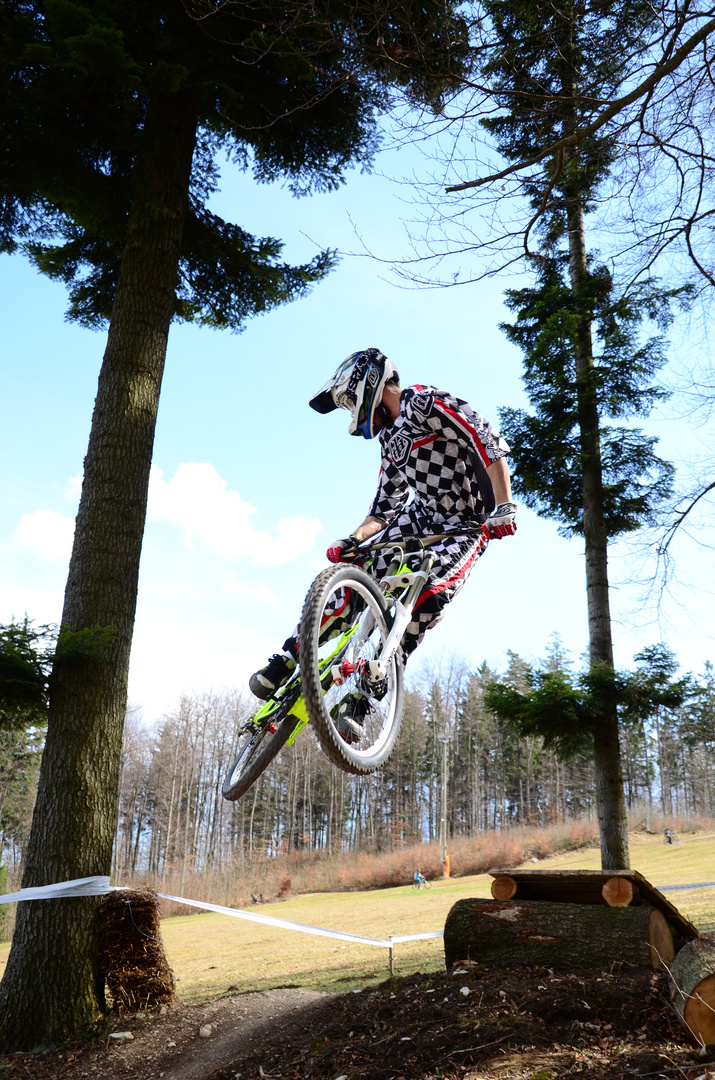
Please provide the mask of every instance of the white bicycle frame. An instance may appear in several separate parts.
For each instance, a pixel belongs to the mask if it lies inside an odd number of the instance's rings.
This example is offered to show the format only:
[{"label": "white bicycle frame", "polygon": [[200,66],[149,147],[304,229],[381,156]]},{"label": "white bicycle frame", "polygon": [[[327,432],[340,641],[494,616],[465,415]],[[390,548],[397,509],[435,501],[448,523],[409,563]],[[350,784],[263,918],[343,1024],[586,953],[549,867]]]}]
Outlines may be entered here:
[{"label": "white bicycle frame", "polygon": [[[368,662],[368,671],[371,680],[379,681],[387,677],[391,663],[401,643],[405,631],[411,620],[415,604],[424,587],[435,559],[435,554],[429,553],[423,557],[419,570],[415,571],[404,570],[397,573],[387,573],[379,582],[385,594],[390,589],[407,586],[407,591],[404,596],[394,601],[394,613],[391,627],[379,658]],[[351,662],[355,653],[368,638],[375,626],[375,615],[368,609],[361,615],[356,633],[351,640],[345,658]],[[394,547],[404,556],[404,546],[395,542]],[[338,667],[333,673],[337,682],[341,677]]]},{"label": "white bicycle frame", "polygon": [[[393,540],[373,546],[377,548],[395,549],[397,556],[379,583],[385,594],[390,590],[407,586],[407,591],[403,596],[394,600],[394,613],[391,627],[379,658],[369,661],[367,666],[371,680],[378,681],[387,677],[391,662],[401,643],[405,632],[411,620],[415,605],[427,581],[436,557],[434,553],[425,552],[418,571],[404,570],[395,572],[407,552],[408,540],[402,542]],[[357,629],[344,658],[351,662],[355,653],[368,638],[375,626],[375,617],[368,607],[360,618]],[[423,544],[436,543],[453,533],[443,533],[424,538]],[[336,685],[342,681],[342,675],[337,664],[332,670]],[[469,535],[467,532],[455,535]]]}]

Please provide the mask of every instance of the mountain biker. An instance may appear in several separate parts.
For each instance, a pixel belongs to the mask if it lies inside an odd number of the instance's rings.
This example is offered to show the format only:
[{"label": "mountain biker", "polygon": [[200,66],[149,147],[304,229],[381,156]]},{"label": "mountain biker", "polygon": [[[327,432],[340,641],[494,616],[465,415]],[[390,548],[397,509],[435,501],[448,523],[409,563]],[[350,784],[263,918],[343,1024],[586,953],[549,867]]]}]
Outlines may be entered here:
[{"label": "mountain biker", "polygon": [[418,889],[422,887],[426,880],[419,870],[417,870],[414,875],[414,880],[417,884]]},{"label": "mountain biker", "polygon": [[[327,550],[328,561],[338,563],[355,551],[359,543],[383,531],[382,541],[464,528],[469,532],[447,537],[430,549],[436,558],[403,640],[403,657],[405,661],[421,641],[426,631],[441,619],[446,606],[462,588],[472,568],[487,546],[487,539],[477,528],[484,522],[490,540],[514,534],[516,505],[511,499],[509,471],[505,458],[510,448],[497,431],[464,400],[435,387],[420,384],[401,390],[395,366],[377,349],[371,348],[350,354],[308,404],[321,414],[342,407],[351,413],[349,434],[380,438],[382,458],[377,491],[366,517],[348,537],[334,541]],[[290,676],[297,663],[299,626],[281,649],[248,681],[252,694],[267,701]],[[359,733],[369,701],[357,693],[340,704],[339,729],[348,742]],[[327,640],[341,631],[342,608],[329,613],[320,636]],[[366,570],[378,581],[386,573],[390,556],[377,553]]]}]

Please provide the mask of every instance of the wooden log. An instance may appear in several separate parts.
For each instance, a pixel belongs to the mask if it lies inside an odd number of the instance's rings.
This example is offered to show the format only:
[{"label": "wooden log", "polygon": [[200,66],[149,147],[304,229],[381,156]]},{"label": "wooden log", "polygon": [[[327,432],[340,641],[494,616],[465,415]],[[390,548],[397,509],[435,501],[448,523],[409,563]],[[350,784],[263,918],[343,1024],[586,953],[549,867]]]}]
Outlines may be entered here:
[{"label": "wooden log", "polygon": [[557,903],[538,901],[465,899],[457,902],[448,913],[444,933],[445,960],[448,969],[455,961],[467,959],[505,966],[542,965],[561,968],[580,967],[606,969],[616,960],[624,960],[638,966],[663,967],[674,957],[673,935],[667,920],[658,910],[646,905],[613,909],[604,905]]},{"label": "wooden log", "polygon": [[537,901],[604,905],[602,887],[612,879],[621,878],[629,880],[635,890],[633,901],[652,906],[661,911],[676,936],[678,949],[687,941],[699,937],[698,931],[679,911],[673,904],[637,871],[541,870],[525,870],[517,868],[501,868],[489,870],[490,875],[495,878],[510,877],[516,882],[517,890],[514,898]]},{"label": "wooden log", "polygon": [[491,893],[494,900],[504,901],[513,899],[517,896],[518,890],[518,884],[514,878],[507,875],[503,875],[495,878],[491,885]]},{"label": "wooden log", "polygon": [[668,922],[662,912],[654,908],[649,908],[648,925],[648,939],[652,967],[657,970],[667,970],[675,956],[676,952],[673,932]]},{"label": "wooden log", "polygon": [[626,907],[639,900],[639,891],[634,882],[628,878],[621,876],[616,876],[608,878],[601,888],[601,894],[607,905],[613,907]]},{"label": "wooden log", "polygon": [[701,938],[688,942],[680,949],[669,968],[671,984],[671,994],[676,1011],[699,1045],[715,1044],[715,942]]}]

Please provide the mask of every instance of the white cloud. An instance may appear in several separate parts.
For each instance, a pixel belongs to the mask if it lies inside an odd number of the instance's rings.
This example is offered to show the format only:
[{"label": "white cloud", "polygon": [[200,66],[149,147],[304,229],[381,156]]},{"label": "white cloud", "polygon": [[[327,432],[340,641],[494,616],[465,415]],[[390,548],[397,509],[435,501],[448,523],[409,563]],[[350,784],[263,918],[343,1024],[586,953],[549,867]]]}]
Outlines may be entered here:
[{"label": "white cloud", "polygon": [[275,635],[264,635],[252,625],[243,627],[206,611],[203,621],[198,614],[147,608],[140,603],[133,643],[129,683],[129,699],[140,706],[146,720],[150,723],[176,707],[183,693],[219,692],[226,687],[244,688],[251,673],[264,664],[268,655],[275,650],[277,643]]},{"label": "white cloud", "polygon": [[45,561],[68,561],[71,553],[74,533],[74,519],[48,509],[21,516],[18,528],[14,535],[14,545],[25,552],[30,552]]},{"label": "white cloud", "polygon": [[233,572],[229,571],[226,577],[224,588],[227,593],[241,598],[257,600],[273,607],[277,607],[277,598],[275,592],[267,586],[261,583],[250,584],[237,580]]},{"label": "white cloud", "polygon": [[248,558],[262,566],[277,566],[293,560],[310,551],[322,526],[319,520],[296,516],[279,520],[275,535],[255,528],[252,520],[257,508],[242,499],[238,491],[229,490],[227,483],[210,463],[181,463],[170,480],[164,480],[164,471],[153,465],[150,483],[148,514],[152,520],[166,522],[180,527],[189,546],[198,541],[225,559]]},{"label": "white cloud", "polygon": [[79,474],[71,477],[67,487],[64,492],[64,498],[68,501],[78,504],[81,493],[83,481],[83,474]]}]

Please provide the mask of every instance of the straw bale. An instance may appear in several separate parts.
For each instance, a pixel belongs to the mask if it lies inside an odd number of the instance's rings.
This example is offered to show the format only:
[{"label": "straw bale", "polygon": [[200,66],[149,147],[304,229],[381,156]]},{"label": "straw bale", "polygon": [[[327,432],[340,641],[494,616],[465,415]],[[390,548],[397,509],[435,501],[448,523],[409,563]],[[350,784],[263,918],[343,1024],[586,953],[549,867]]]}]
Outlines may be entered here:
[{"label": "straw bale", "polygon": [[120,1015],[170,1004],[175,1000],[175,986],[173,973],[168,963],[161,939],[158,896],[155,892],[148,890],[123,890],[109,893],[99,906],[99,917],[102,965],[114,1011]]}]

